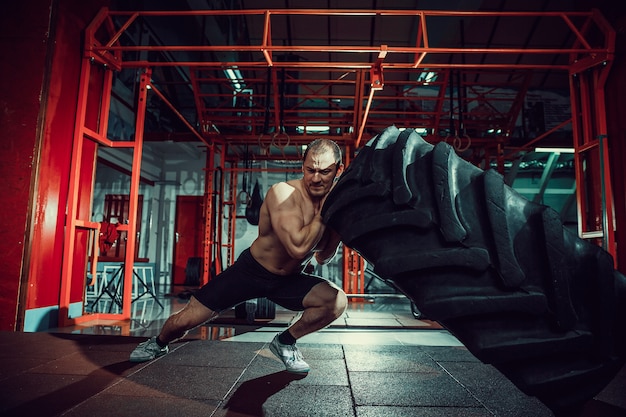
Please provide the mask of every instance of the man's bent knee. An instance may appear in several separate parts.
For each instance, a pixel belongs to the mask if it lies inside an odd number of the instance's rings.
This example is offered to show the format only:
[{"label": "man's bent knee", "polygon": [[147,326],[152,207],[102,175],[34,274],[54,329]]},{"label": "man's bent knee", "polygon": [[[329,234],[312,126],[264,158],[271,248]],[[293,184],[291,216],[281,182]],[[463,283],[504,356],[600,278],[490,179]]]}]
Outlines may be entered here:
[{"label": "man's bent knee", "polygon": [[338,318],[343,314],[347,306],[347,296],[339,287],[329,282],[325,283],[321,283],[312,288],[303,301],[303,305],[305,308],[320,307],[328,311],[328,314]]},{"label": "man's bent knee", "polygon": [[340,289],[339,288],[336,295],[335,304],[335,317],[337,318],[341,316],[345,311],[347,307],[348,303],[347,294],[346,296],[345,292]]}]

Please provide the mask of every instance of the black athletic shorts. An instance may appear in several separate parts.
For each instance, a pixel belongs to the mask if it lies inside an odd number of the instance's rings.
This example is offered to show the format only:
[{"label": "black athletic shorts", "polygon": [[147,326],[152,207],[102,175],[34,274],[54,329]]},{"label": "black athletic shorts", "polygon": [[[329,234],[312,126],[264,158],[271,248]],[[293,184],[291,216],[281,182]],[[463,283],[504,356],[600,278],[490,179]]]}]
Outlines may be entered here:
[{"label": "black athletic shorts", "polygon": [[252,299],[265,297],[271,301],[289,310],[298,311],[304,310],[302,303],[305,296],[315,285],[327,281],[320,277],[303,273],[297,273],[289,275],[279,275],[269,272],[255,260],[248,249],[241,253],[236,262],[199,289],[194,295],[199,302],[214,311],[221,312],[242,302]]}]

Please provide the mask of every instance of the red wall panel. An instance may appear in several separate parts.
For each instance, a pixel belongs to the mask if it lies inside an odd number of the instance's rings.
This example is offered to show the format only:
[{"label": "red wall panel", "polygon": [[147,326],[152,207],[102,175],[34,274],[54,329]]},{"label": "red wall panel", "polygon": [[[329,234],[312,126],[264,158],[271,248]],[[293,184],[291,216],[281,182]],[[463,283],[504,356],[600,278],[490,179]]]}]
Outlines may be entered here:
[{"label": "red wall panel", "polygon": [[[102,6],[108,5],[107,1],[58,0],[32,0],[28,2],[10,2],[2,6],[0,25],[3,33],[0,42],[3,58],[0,63],[0,173],[4,186],[0,204],[5,213],[0,218],[0,267],[3,273],[0,277],[0,330],[20,330],[20,316],[17,312],[21,294],[22,308],[28,309],[58,305],[59,298],[63,237],[80,65],[82,31]],[[81,179],[90,189],[91,179],[90,174]],[[93,158],[93,145],[91,153],[87,150],[85,157]]]},{"label": "red wall panel", "polygon": [[0,15],[0,26],[3,34],[0,38],[0,48],[2,55],[0,62],[0,178],[2,178],[2,190],[0,204],[3,213],[0,217],[0,287],[0,330],[14,330],[16,326],[20,281],[25,243],[27,239],[31,191],[31,182],[36,154],[40,98],[48,45],[49,1],[33,1],[29,2],[9,2],[2,6],[3,11]]},{"label": "red wall panel", "polygon": [[35,210],[38,220],[35,224],[29,273],[27,309],[58,305],[59,298],[62,258],[62,248],[72,146],[73,140],[81,59],[81,32],[95,15],[103,4],[96,1],[85,2],[78,0],[64,0],[59,2],[55,22],[56,28],[55,45],[50,72],[50,83],[47,95],[48,100],[45,115],[43,142],[39,168],[37,198]]},{"label": "red wall panel", "polygon": [[609,156],[611,165],[615,208],[617,255],[617,266],[619,271],[626,274],[626,170],[623,165],[626,160],[626,112],[623,105],[624,97],[626,93],[626,35],[623,31],[617,35],[625,52],[617,55],[607,82],[606,94],[607,106],[607,120]]}]

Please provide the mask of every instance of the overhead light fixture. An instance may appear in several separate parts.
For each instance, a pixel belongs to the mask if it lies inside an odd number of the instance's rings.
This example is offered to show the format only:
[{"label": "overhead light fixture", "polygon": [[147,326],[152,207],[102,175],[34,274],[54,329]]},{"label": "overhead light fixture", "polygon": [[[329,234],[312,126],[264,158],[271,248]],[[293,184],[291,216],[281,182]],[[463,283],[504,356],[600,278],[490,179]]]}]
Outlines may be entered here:
[{"label": "overhead light fixture", "polygon": [[[418,134],[421,136],[425,136],[429,134],[430,132],[431,131],[427,128],[414,128],[413,130]],[[397,129],[401,132],[405,130],[407,128],[399,128]]]},{"label": "overhead light fixture", "polygon": [[233,68],[228,68],[224,70],[226,76],[231,82],[235,91],[238,92],[242,90],[243,81],[243,77],[240,71],[235,67]]},{"label": "overhead light fixture", "polygon": [[329,133],[330,128],[328,127],[330,126],[297,126],[296,130],[297,130],[298,133]]},{"label": "overhead light fixture", "polygon": [[535,147],[535,152],[541,152],[560,153],[573,153],[576,151],[572,148],[563,148],[543,147],[537,147],[536,149]]},{"label": "overhead light fixture", "polygon": [[417,81],[423,83],[423,85],[428,85],[431,83],[436,81],[438,76],[436,72],[428,71],[424,71],[419,74],[417,78]]}]

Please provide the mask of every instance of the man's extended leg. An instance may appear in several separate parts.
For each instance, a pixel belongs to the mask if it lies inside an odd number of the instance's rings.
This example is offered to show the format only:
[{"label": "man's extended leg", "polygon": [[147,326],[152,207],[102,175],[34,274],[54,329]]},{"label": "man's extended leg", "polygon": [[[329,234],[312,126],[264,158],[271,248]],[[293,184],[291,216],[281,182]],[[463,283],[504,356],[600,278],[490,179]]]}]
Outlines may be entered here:
[{"label": "man's extended leg", "polygon": [[343,314],[347,305],[347,298],[345,293],[331,283],[324,282],[316,285],[308,292],[302,303],[304,310],[300,318],[288,329],[274,338],[269,347],[274,354],[283,361],[287,370],[291,372],[306,373],[310,369],[295,344],[296,339],[325,327]]},{"label": "man's extended leg", "polygon": [[185,336],[188,331],[216,317],[217,313],[205,306],[192,296],[186,306],[181,310],[170,316],[164,324],[158,337],[160,342],[164,344],[168,344]]},{"label": "man's extended leg", "polygon": [[151,360],[168,353],[168,344],[185,336],[188,331],[216,317],[217,313],[203,305],[193,297],[191,297],[189,303],[181,310],[170,316],[163,326],[159,335],[151,338],[137,346],[130,356],[130,362],[143,362]]}]

